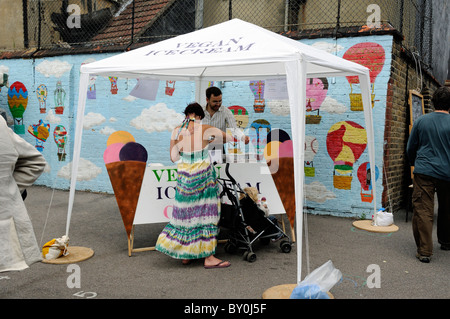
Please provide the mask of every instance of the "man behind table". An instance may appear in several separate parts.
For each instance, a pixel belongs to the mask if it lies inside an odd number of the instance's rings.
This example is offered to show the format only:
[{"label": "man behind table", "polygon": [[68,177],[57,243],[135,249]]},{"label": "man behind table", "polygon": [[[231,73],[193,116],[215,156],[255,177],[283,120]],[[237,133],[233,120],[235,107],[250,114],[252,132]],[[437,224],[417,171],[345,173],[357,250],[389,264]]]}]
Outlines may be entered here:
[{"label": "man behind table", "polygon": [[238,128],[233,113],[227,108],[222,106],[222,93],[220,89],[216,87],[209,87],[206,91],[206,99],[205,116],[202,123],[216,127],[225,132],[227,128],[232,129],[234,134],[240,136],[241,140],[245,140],[246,145],[249,141],[249,137],[244,135]]}]

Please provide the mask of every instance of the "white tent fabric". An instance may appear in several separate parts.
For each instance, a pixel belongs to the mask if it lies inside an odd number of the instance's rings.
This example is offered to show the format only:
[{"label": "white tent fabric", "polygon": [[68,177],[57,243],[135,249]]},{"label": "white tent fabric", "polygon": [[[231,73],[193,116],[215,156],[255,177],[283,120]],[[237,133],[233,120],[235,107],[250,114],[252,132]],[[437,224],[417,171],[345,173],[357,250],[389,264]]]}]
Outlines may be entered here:
[{"label": "white tent fabric", "polygon": [[[298,282],[301,282],[301,265],[303,206],[303,185],[304,181],[303,160],[303,151],[305,128],[306,93],[306,78],[346,76],[351,75],[359,77],[364,109],[364,113],[368,143],[369,159],[371,167],[375,166],[372,112],[370,97],[370,84],[369,69],[362,66],[238,19],[234,19],[229,21],[120,54],[81,66],[81,71],[74,147],[66,232],[68,236],[74,197],[82,137],[82,131],[88,81],[89,75],[115,76],[125,78],[150,78],[163,80],[196,81],[196,101],[202,101],[208,81],[269,79],[286,77],[291,113],[291,121],[294,158],[296,217],[298,256]],[[371,170],[371,180],[375,181],[375,170]],[[376,195],[375,184],[373,186],[374,197]],[[374,200],[374,214],[377,208]]]}]

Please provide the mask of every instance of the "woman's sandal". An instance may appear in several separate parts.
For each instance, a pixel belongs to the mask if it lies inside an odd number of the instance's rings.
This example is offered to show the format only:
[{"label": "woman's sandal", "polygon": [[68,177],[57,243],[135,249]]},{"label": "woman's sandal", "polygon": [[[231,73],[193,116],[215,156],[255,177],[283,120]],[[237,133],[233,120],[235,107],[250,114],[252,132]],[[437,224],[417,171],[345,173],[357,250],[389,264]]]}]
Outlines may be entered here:
[{"label": "woman's sandal", "polygon": [[227,268],[227,267],[231,266],[231,263],[227,261],[220,261],[218,264],[214,265],[204,265],[204,268],[207,269],[223,268]]}]

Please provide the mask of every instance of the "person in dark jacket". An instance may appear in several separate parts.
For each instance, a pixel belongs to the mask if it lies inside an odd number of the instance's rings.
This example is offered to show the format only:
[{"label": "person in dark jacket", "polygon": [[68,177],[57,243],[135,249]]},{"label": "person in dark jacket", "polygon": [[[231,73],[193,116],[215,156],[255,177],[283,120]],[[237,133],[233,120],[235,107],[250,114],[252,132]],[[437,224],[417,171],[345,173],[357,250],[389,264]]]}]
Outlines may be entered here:
[{"label": "person in dark jacket", "polygon": [[435,92],[432,98],[435,111],[421,116],[414,122],[407,145],[407,155],[410,163],[414,168],[412,203],[413,207],[413,217],[412,221],[414,238],[417,246],[417,258],[422,262],[429,263],[433,252],[432,232],[434,215],[434,198],[436,193],[438,201],[437,230],[437,237],[442,250],[450,250],[450,122],[450,87],[440,87]]}]

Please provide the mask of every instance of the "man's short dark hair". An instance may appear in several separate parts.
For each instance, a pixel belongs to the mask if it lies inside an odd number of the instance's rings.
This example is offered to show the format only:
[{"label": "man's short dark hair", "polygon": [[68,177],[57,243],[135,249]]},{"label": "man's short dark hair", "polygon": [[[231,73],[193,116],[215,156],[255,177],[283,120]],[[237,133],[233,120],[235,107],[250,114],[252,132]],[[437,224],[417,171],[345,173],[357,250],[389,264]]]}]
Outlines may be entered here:
[{"label": "man's short dark hair", "polygon": [[212,96],[210,95],[218,96],[222,95],[222,91],[218,88],[213,86],[214,87],[210,87],[206,89],[206,96],[208,99]]},{"label": "man's short dark hair", "polygon": [[186,115],[194,113],[196,116],[200,116],[202,120],[205,116],[205,115],[204,111],[202,107],[199,103],[195,102],[191,103],[185,108],[185,109],[183,113]]},{"label": "man's short dark hair", "polygon": [[435,110],[443,110],[447,111],[450,110],[450,87],[441,86],[434,93],[432,98],[432,102],[434,106]]}]

